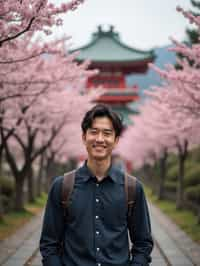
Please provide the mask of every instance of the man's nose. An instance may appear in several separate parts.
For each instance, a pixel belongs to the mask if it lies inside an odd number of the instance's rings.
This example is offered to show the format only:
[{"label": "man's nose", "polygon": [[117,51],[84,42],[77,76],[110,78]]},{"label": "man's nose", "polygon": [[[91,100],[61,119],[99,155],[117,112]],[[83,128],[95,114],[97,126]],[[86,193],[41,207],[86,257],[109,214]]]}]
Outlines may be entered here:
[{"label": "man's nose", "polygon": [[103,142],[104,140],[103,134],[101,133],[100,132],[97,136],[96,141],[99,142]]}]

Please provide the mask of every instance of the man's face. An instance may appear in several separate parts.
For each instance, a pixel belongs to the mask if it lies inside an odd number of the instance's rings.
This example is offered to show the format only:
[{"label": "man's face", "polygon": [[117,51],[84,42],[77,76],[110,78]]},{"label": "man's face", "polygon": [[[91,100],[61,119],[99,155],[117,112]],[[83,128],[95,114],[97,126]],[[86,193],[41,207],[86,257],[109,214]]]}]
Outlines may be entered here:
[{"label": "man's face", "polygon": [[96,117],[93,122],[92,126],[86,132],[82,137],[88,153],[89,158],[97,160],[102,160],[109,159],[111,156],[113,148],[115,147],[118,142],[118,137],[115,137],[115,133],[111,120],[107,117]]}]

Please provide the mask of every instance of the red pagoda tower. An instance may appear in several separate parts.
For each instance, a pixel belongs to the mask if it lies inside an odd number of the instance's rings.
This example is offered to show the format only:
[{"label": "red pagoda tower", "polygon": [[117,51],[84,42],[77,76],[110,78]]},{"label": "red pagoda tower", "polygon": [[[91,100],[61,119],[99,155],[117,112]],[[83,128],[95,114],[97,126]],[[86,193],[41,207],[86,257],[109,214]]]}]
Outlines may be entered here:
[{"label": "red pagoda tower", "polygon": [[154,61],[154,54],[152,50],[148,51],[143,51],[132,48],[123,43],[122,42],[118,33],[114,31],[114,27],[112,25],[108,31],[104,31],[101,26],[98,26],[98,30],[92,34],[92,40],[87,44],[72,51],[79,51],[80,53],[76,59],[79,63],[85,60],[91,60],[90,69],[99,69],[99,74],[88,79],[87,84],[87,88],[90,89],[96,88],[100,86],[106,89],[106,93],[100,97],[97,101],[109,104],[118,112],[120,112],[123,116],[126,124],[130,123],[128,116],[134,113],[134,111],[128,104],[133,102],[139,99],[138,92],[139,87],[136,83],[132,88],[128,88],[126,84],[125,76],[129,74],[140,73],[144,74],[148,68],[148,63]]}]

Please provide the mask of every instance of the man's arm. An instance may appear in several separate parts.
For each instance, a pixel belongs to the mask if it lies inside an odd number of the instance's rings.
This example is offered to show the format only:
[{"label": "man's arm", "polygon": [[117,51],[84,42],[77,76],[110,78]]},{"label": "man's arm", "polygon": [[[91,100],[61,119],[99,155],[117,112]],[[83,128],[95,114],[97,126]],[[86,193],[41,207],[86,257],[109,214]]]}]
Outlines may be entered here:
[{"label": "man's arm", "polygon": [[42,262],[44,266],[62,266],[61,259],[59,255],[60,246],[64,236],[64,220],[63,209],[61,205],[61,193],[62,181],[62,177],[58,177],[54,182],[51,188],[49,193],[45,211],[42,230],[40,241],[40,251],[43,258]]},{"label": "man's arm", "polygon": [[129,231],[130,237],[132,244],[131,252],[132,254],[132,259],[131,266],[148,266],[151,261],[151,257],[150,255],[153,248],[153,241],[151,233],[151,227],[149,213],[147,204],[145,196],[142,185],[138,180],[136,183],[136,200],[135,205],[133,208],[132,217],[131,215],[129,226]]}]

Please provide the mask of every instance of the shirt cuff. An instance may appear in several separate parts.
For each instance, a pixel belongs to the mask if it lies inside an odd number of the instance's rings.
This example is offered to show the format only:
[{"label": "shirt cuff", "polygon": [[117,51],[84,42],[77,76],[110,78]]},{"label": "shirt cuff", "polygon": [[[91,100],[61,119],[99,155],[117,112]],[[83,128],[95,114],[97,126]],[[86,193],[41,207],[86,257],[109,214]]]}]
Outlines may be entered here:
[{"label": "shirt cuff", "polygon": [[49,256],[46,258],[42,260],[43,266],[62,266],[61,258],[59,256],[55,255],[50,255],[52,256]]},{"label": "shirt cuff", "polygon": [[131,260],[131,264],[129,265],[134,266],[149,266],[149,264],[147,260],[144,256],[137,254],[139,255],[134,256],[132,262]]}]

